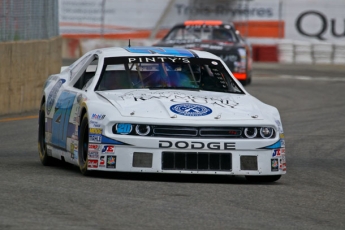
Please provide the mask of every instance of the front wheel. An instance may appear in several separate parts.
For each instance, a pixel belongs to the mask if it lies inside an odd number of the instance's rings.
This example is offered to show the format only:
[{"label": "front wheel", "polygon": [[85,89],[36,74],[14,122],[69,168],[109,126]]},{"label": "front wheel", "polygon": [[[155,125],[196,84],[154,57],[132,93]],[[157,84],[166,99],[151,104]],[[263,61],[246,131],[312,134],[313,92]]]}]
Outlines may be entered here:
[{"label": "front wheel", "polygon": [[87,114],[85,114],[82,119],[82,121],[80,127],[79,137],[78,150],[78,156],[79,166],[80,170],[83,175],[90,175],[91,173],[91,171],[87,170],[88,166],[88,154],[89,134],[89,127],[88,118]]},{"label": "front wheel", "polygon": [[281,175],[276,175],[272,176],[245,176],[246,178],[249,182],[260,183],[271,183],[276,181],[280,179],[281,177]]},{"label": "front wheel", "polygon": [[39,111],[38,128],[38,150],[41,163],[45,166],[51,165],[53,160],[52,157],[48,156],[47,151],[47,147],[45,137],[45,103],[43,103]]}]

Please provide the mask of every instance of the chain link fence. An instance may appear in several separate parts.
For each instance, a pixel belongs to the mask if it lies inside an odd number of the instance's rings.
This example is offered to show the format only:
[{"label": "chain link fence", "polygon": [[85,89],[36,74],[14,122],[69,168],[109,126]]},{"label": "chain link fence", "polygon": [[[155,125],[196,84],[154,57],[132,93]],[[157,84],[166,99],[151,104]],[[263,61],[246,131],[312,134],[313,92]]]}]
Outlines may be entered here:
[{"label": "chain link fence", "polygon": [[58,0],[0,0],[0,42],[8,41],[31,40],[39,40],[48,39],[59,35],[58,8]]}]

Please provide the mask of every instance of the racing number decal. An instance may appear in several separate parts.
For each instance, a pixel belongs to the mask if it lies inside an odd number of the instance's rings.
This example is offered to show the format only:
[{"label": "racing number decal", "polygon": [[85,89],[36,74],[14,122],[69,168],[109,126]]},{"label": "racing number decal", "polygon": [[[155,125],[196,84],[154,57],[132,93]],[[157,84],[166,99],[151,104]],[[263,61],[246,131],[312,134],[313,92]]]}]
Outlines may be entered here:
[{"label": "racing number decal", "polygon": [[62,92],[56,104],[55,111],[53,118],[52,131],[52,144],[63,148],[66,149],[66,143],[69,121],[69,120],[71,112],[76,95],[76,93],[74,93],[66,91]]}]

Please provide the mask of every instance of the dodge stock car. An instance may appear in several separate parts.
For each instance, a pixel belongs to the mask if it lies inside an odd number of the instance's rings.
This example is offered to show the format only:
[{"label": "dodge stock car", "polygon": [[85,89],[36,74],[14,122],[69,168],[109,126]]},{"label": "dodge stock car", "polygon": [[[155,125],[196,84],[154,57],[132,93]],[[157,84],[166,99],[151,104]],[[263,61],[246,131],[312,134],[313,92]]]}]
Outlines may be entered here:
[{"label": "dodge stock car", "polygon": [[252,68],[252,55],[251,46],[247,43],[243,39],[232,23],[224,23],[223,21],[197,20],[193,21],[186,21],[183,23],[175,25],[162,40],[155,44],[155,46],[174,47],[179,47],[197,50],[207,51],[221,57],[237,79],[244,85],[251,84]]},{"label": "dodge stock car", "polygon": [[94,50],[87,53],[68,67],[62,67],[61,73],[49,76],[44,86],[39,113],[38,144],[39,156],[43,165],[49,165],[54,158],[79,166],[81,174],[88,175],[95,171],[185,174],[243,175],[250,181],[259,181],[272,182],[278,180],[286,171],[285,144],[282,124],[278,110],[274,107],[265,104],[249,94],[234,76],[221,58],[208,52],[178,48],[160,47],[117,47]]}]

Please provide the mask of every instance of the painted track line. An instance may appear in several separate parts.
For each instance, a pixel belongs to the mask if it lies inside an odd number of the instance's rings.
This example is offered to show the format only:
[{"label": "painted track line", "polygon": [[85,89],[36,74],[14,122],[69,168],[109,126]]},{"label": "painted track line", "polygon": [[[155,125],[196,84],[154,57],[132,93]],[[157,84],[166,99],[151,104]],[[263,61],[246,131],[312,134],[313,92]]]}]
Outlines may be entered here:
[{"label": "painted track line", "polygon": [[261,80],[259,79],[265,80],[270,79],[268,80],[277,79],[288,79],[295,80],[312,81],[332,81],[345,82],[345,77],[326,77],[328,76],[320,77],[303,76],[295,75],[284,75],[266,76],[260,75],[262,76],[255,77],[255,80]]},{"label": "painted track line", "polygon": [[0,122],[6,122],[15,121],[22,120],[35,119],[39,117],[36,115],[32,116],[18,117],[10,118],[0,119]]}]

